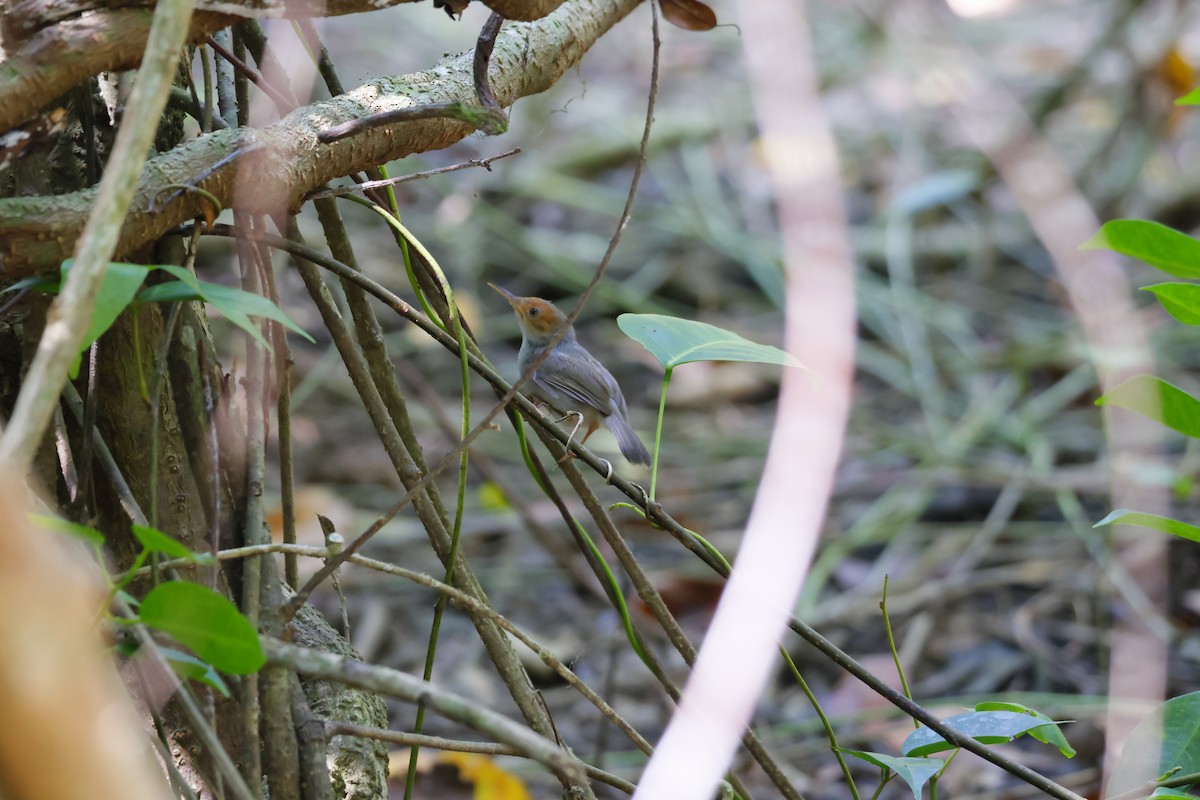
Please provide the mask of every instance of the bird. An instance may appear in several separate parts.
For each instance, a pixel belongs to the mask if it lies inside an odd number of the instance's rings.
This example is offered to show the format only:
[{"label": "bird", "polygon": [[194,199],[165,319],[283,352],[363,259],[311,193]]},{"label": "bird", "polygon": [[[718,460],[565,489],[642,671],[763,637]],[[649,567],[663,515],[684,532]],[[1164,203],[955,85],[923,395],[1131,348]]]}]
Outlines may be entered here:
[{"label": "bird", "polygon": [[[584,444],[603,422],[614,435],[624,457],[632,464],[650,465],[650,454],[629,423],[626,401],[617,382],[610,372],[578,342],[573,327],[568,326],[566,332],[532,374],[533,395],[563,415],[579,417],[572,435],[585,423],[587,430],[579,443]],[[554,336],[567,322],[566,315],[551,303],[541,298],[518,296],[493,283],[489,283],[511,306],[517,317],[523,337],[518,356],[518,364],[522,374],[541,356]]]}]

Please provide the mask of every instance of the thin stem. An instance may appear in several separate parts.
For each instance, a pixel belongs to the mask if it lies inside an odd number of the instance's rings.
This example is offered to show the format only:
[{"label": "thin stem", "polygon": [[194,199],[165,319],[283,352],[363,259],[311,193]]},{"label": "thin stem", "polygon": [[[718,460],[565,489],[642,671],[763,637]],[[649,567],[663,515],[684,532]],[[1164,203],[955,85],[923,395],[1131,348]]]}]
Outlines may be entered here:
[{"label": "thin stem", "polygon": [[652,464],[651,485],[649,495],[651,502],[655,501],[662,428],[665,412],[665,406],[668,389],[674,366],[668,366],[663,377],[655,436]]}]

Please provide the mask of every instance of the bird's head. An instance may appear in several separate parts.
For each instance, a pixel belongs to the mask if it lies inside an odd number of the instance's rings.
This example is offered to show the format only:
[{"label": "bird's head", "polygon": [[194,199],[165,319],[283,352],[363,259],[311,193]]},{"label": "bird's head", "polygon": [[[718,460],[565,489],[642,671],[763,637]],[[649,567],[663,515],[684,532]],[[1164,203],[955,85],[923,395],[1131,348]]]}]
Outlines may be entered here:
[{"label": "bird's head", "polygon": [[546,341],[556,333],[566,320],[566,316],[556,307],[548,301],[534,297],[519,297],[492,283],[488,284],[505,298],[513,309],[518,319],[523,335],[534,343]]}]

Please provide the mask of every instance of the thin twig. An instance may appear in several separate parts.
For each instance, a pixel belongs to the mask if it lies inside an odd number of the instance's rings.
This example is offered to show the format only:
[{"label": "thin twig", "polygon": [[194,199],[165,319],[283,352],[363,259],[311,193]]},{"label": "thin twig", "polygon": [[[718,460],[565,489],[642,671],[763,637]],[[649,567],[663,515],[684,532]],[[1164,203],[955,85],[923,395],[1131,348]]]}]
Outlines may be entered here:
[{"label": "thin twig", "polygon": [[304,201],[314,200],[346,195],[407,182],[426,179],[435,176],[470,168],[481,167],[491,172],[492,162],[522,153],[519,147],[503,153],[485,158],[471,160],[447,166],[388,179],[367,181],[351,186],[323,189],[305,196]]},{"label": "thin twig", "polygon": [[270,98],[275,104],[281,115],[285,115],[297,107],[297,103],[283,95],[281,91],[272,86],[261,74],[219,43],[210,34],[205,40],[208,45]]}]

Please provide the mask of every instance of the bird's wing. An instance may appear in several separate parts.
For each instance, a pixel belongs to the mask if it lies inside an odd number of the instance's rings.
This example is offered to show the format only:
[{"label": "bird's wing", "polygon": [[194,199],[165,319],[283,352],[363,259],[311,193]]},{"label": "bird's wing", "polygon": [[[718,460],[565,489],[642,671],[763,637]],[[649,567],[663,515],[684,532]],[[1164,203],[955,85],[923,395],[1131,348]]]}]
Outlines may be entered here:
[{"label": "bird's wing", "polygon": [[591,407],[606,415],[611,414],[615,382],[605,368],[580,346],[563,352],[562,347],[552,353],[538,369],[533,378],[534,382],[549,392],[562,394],[578,402]]}]

